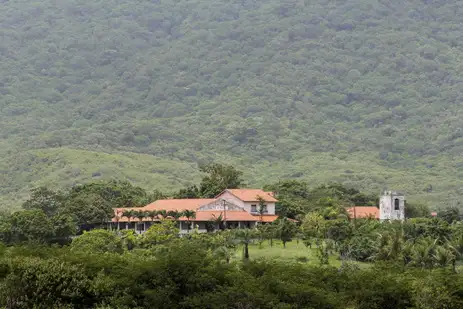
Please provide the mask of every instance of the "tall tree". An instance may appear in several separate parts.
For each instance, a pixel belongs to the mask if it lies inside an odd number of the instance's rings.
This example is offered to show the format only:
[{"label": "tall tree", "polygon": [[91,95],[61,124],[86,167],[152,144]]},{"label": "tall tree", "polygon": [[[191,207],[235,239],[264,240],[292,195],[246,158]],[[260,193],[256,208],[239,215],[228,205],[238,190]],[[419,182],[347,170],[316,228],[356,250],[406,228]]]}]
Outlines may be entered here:
[{"label": "tall tree", "polygon": [[298,230],[296,225],[294,222],[287,218],[279,218],[277,222],[276,228],[276,232],[283,244],[283,247],[286,248],[286,244],[289,240],[290,242],[294,236],[296,236]]},{"label": "tall tree", "polygon": [[182,189],[175,193],[173,197],[177,199],[187,199],[200,198],[200,192],[197,186],[196,185],[192,185]]},{"label": "tall tree", "polygon": [[78,228],[75,219],[70,215],[62,214],[58,214],[50,218],[51,224],[53,228],[54,239],[62,243],[66,243],[69,242],[72,236],[76,235]]},{"label": "tall tree", "polygon": [[199,188],[199,193],[201,197],[208,198],[212,198],[216,196],[226,189],[231,189],[238,188],[243,185],[242,172],[235,169],[233,166],[216,163],[205,165],[200,167],[200,171],[207,174],[202,178]]},{"label": "tall tree", "polygon": [[264,215],[267,211],[267,208],[266,201],[260,196],[257,197],[258,203],[258,209],[260,223],[262,224]]},{"label": "tall tree", "polygon": [[85,230],[97,225],[109,222],[114,216],[114,211],[110,203],[99,195],[94,193],[82,192],[78,194],[74,194],[67,198],[63,207],[62,213],[73,216],[74,219],[80,228]]},{"label": "tall tree", "polygon": [[149,196],[144,189],[133,185],[127,181],[120,181],[112,180],[108,182],[100,181],[102,182],[94,182],[73,187],[69,193],[70,198],[74,198],[75,196],[90,195],[97,195],[99,196],[114,208],[123,208],[143,206],[152,201],[149,200],[154,196]]},{"label": "tall tree", "polygon": [[46,242],[49,238],[53,236],[54,232],[53,227],[50,220],[47,216],[43,210],[35,209],[31,210],[20,211],[13,213],[10,219],[11,225],[11,230],[12,238],[16,241],[33,241]]},{"label": "tall tree", "polygon": [[22,208],[27,210],[38,209],[42,210],[47,216],[51,216],[55,214],[63,205],[64,197],[62,193],[56,192],[45,187],[40,187],[32,190],[30,198],[25,202],[23,203]]}]

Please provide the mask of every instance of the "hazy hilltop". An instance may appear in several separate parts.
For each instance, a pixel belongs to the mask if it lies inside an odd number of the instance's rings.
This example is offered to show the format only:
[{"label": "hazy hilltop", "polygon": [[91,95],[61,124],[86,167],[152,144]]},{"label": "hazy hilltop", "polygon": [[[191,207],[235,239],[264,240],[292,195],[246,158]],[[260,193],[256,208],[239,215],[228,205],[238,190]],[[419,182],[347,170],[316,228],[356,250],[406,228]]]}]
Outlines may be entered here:
[{"label": "hazy hilltop", "polygon": [[161,0],[157,1],[113,0],[22,0],[3,1],[0,6],[0,198],[5,206],[14,205],[31,187],[44,183],[62,187],[94,179],[117,177],[129,179],[144,187],[171,190],[197,180],[196,163],[210,161],[229,162],[246,171],[246,181],[254,186],[284,178],[304,178],[316,184],[333,179],[374,193],[384,187],[403,189],[414,199],[434,201],[434,205],[452,204],[463,195],[463,127],[462,89],[463,21],[461,1],[334,0],[255,0]]}]

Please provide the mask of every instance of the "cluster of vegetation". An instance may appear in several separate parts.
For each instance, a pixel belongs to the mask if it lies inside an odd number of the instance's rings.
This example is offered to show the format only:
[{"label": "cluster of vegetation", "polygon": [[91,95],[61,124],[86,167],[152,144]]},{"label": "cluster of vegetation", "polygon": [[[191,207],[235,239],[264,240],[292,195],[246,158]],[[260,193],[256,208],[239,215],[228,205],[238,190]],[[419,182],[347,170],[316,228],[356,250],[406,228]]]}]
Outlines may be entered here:
[{"label": "cluster of vegetation", "polygon": [[[213,163],[201,167],[201,171],[205,173],[199,185],[189,186],[170,193],[155,190],[148,192],[142,188],[125,181],[96,182],[76,186],[64,191],[56,191],[42,186],[31,191],[30,198],[23,203],[21,211],[11,212],[3,212],[0,216],[0,239],[6,243],[15,243],[19,241],[34,241],[68,243],[71,237],[93,228],[106,225],[113,217],[117,221],[122,217],[142,221],[146,218],[157,220],[166,218],[175,220],[183,216],[189,222],[195,218],[195,212],[190,210],[180,211],[166,211],[161,209],[149,211],[141,211],[135,207],[144,206],[156,200],[170,197],[181,198],[212,198],[228,188],[238,188],[243,185],[242,172],[229,165]],[[281,218],[290,218],[303,222],[309,213],[318,213],[323,219],[332,219],[342,215],[348,223],[347,206],[378,206],[378,197],[363,193],[358,190],[334,182],[311,189],[305,181],[290,180],[268,185],[263,189],[273,191],[278,199],[276,210]],[[424,218],[432,216],[427,205],[407,203],[406,210],[406,218]],[[461,219],[462,215],[457,207],[448,207],[438,212],[438,218],[450,224]],[[223,227],[220,215],[212,225]],[[259,209],[263,211],[263,206],[263,200],[259,205]],[[120,209],[115,214],[114,209]]]},{"label": "cluster of vegetation", "polygon": [[463,141],[460,90],[462,17],[457,13],[462,4],[455,0],[435,1],[353,0],[281,1],[273,0],[215,1],[191,0],[136,1],[132,0],[42,0],[1,1],[0,12],[1,45],[0,56],[0,194],[6,207],[20,203],[31,187],[45,184],[65,186],[101,178],[124,177],[145,188],[174,186],[178,189],[187,183],[194,183],[199,175],[191,168],[197,163],[219,160],[245,166],[248,183],[258,185],[276,181],[277,177],[298,178],[320,183],[331,179],[357,187],[367,192],[377,192],[385,186],[399,187],[419,199],[431,199],[450,206],[462,193]]},{"label": "cluster of vegetation", "polygon": [[[441,308],[458,309],[463,305],[463,279],[454,261],[462,258],[462,229],[446,226],[442,228],[453,238],[460,238],[459,251],[449,251],[450,246],[443,242],[431,244],[420,236],[408,241],[416,241],[409,260],[408,251],[402,252],[401,243],[397,245],[395,229],[400,225],[388,225],[376,229],[391,233],[391,237],[384,240],[385,235],[376,241],[378,250],[367,263],[358,264],[344,258],[340,265],[329,265],[328,258],[329,238],[317,244],[317,263],[309,263],[302,258],[290,263],[262,258],[256,259],[249,255],[249,248],[260,250],[254,243],[273,240],[275,235],[285,242],[299,229],[291,221],[283,220],[270,227],[262,224],[257,230],[228,230],[200,235],[194,231],[187,236],[180,238],[174,221],[165,219],[140,236],[129,230],[114,231],[92,230],[74,238],[70,244],[58,247],[34,243],[24,243],[0,247],[0,306],[7,308],[84,308],[107,309],[153,308],[257,308],[384,309],[437,309]],[[359,232],[350,237],[355,254],[343,255],[360,259],[359,252],[365,249]],[[436,236],[430,220],[420,225],[428,227],[429,237]],[[374,222],[357,222],[358,231],[365,230]],[[331,238],[335,229],[341,231],[343,226],[330,223]],[[242,260],[235,254],[243,248]],[[304,228],[306,236],[311,233]],[[366,241],[371,234],[365,234]]]},{"label": "cluster of vegetation", "polygon": [[[75,187],[67,191],[55,191],[44,188],[37,188],[23,205],[24,210],[0,215],[0,308],[67,308],[123,309],[136,308],[253,308],[388,309],[457,309],[463,307],[463,230],[462,217],[456,207],[439,212],[438,218],[426,218],[430,212],[423,206],[413,206],[407,217],[418,217],[402,222],[381,222],[371,219],[350,219],[345,208],[353,204],[376,205],[376,197],[333,183],[309,189],[307,183],[293,180],[269,185],[281,201],[278,206],[281,217],[271,224],[260,223],[254,229],[229,229],[224,223],[218,231],[200,234],[196,227],[180,238],[177,219],[181,215],[192,218],[196,213],[155,211],[147,213],[132,209],[167,196],[159,191],[148,192],[127,182],[99,182]],[[202,167],[206,174],[198,186],[184,188],[171,194],[197,193],[194,197],[213,195],[230,186],[241,186],[242,174],[230,166],[213,164]],[[121,215],[142,220],[147,214],[155,221],[143,235],[132,229],[97,229],[114,216],[114,208],[121,208]],[[268,254],[266,258],[255,258],[261,252],[275,250],[286,251],[288,244],[300,242],[300,249],[293,260],[282,262]]]}]

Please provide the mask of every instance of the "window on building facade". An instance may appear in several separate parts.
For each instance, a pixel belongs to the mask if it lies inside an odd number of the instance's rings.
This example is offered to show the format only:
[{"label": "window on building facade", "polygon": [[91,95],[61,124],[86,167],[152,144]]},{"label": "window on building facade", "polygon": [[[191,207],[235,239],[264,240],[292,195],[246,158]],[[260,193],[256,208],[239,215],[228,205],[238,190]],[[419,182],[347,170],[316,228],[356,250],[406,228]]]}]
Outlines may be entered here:
[{"label": "window on building facade", "polygon": [[251,211],[252,213],[256,213],[257,211],[257,205],[251,205]]},{"label": "window on building facade", "polygon": [[394,201],[394,209],[396,210],[400,210],[400,200],[396,198]]}]

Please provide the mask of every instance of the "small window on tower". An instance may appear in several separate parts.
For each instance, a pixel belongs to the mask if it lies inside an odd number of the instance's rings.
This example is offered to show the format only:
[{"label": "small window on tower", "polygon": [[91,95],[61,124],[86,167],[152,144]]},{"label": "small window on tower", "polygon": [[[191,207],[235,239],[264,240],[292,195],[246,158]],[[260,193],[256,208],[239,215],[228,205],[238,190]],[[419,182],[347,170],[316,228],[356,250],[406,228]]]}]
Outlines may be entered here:
[{"label": "small window on tower", "polygon": [[396,198],[394,201],[394,209],[396,210],[400,210],[400,200]]}]

